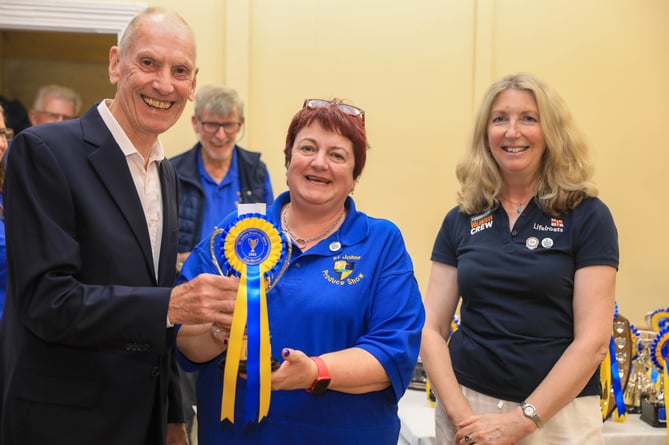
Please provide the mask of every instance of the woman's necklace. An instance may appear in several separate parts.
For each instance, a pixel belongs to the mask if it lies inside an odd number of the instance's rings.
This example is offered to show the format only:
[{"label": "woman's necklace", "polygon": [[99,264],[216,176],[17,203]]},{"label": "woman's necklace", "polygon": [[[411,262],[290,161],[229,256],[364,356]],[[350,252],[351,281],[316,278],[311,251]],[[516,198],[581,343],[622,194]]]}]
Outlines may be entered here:
[{"label": "woman's necklace", "polygon": [[335,222],[323,232],[317,236],[306,239],[299,237],[292,232],[288,224],[287,219],[287,212],[290,207],[290,202],[285,207],[283,211],[281,216],[283,225],[286,231],[295,242],[300,248],[304,248],[308,244],[314,241],[320,240],[324,238],[331,233],[340,222],[345,213],[345,210],[343,210]]},{"label": "woman's necklace", "polygon": [[524,205],[525,204],[521,201],[522,202],[515,202],[503,197],[502,196],[502,200],[507,202],[515,206],[516,206],[516,213],[519,214],[520,214]]}]

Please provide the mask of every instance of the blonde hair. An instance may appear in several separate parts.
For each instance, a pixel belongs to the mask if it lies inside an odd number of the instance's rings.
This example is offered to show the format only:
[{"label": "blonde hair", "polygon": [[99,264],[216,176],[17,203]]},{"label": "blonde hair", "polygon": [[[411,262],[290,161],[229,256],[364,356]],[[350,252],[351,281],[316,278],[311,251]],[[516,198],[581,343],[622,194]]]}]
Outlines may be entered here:
[{"label": "blonde hair", "polygon": [[503,77],[491,85],[485,94],[477,114],[469,148],[456,168],[456,175],[460,183],[460,189],[457,196],[457,202],[461,210],[468,214],[479,214],[492,209],[498,205],[502,187],[502,180],[498,166],[489,149],[487,131],[492,106],[500,93],[509,89],[523,90],[531,93],[537,103],[546,146],[537,179],[537,203],[547,213],[556,216],[576,207],[586,198],[598,194],[597,188],[591,181],[593,169],[584,136],[575,124],[565,102],[553,89],[532,75],[524,73],[518,73]]}]

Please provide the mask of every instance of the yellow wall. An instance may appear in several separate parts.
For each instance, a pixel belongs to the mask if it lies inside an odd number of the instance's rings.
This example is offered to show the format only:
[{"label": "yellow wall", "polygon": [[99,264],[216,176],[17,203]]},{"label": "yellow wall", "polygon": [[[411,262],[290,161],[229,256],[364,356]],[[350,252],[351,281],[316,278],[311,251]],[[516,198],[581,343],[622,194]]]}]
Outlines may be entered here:
[{"label": "yellow wall", "polygon": [[669,233],[663,227],[664,218],[669,215],[666,205],[666,167],[669,163],[669,147],[666,136],[669,93],[669,3],[664,0],[608,0],[527,2],[518,0],[490,2],[495,19],[491,28],[492,54],[491,72],[493,77],[512,71],[523,70],[534,72],[555,86],[569,103],[577,120],[587,132],[597,164],[595,180],[600,187],[601,196],[612,210],[619,232],[621,259],[617,288],[617,299],[622,313],[638,326],[644,324],[643,314],[652,309],[669,306],[665,279],[669,273]]},{"label": "yellow wall", "polygon": [[[664,0],[496,0],[197,0],[157,0],[150,3],[178,10],[193,26],[199,46],[200,84],[222,81],[240,90],[247,101],[247,125],[243,146],[263,152],[277,193],[285,189],[282,151],[287,125],[306,97],[345,98],[366,110],[368,135],[372,145],[367,166],[354,196],[360,208],[372,215],[389,218],[400,226],[412,255],[421,289],[426,287],[433,239],[444,215],[453,205],[457,188],[453,168],[464,149],[479,98],[490,82],[502,75],[520,70],[534,72],[559,90],[589,137],[597,164],[596,181],[618,224],[622,255],[616,296],[622,313],[641,328],[646,311],[669,305],[664,280],[669,273],[669,232],[662,227],[666,215],[664,177],[669,154],[665,133],[669,120],[666,104],[669,98],[669,3]],[[194,141],[188,108],[180,123],[162,138],[169,155],[186,150]]]}]

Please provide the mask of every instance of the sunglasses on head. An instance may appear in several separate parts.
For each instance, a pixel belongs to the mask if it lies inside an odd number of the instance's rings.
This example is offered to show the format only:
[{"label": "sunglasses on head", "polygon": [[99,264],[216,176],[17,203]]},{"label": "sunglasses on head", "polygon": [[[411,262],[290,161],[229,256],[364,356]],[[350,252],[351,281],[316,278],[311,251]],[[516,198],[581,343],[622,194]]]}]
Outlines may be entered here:
[{"label": "sunglasses on head", "polygon": [[331,101],[322,99],[305,99],[303,106],[303,108],[315,109],[315,108],[335,106],[341,111],[351,116],[360,118],[364,128],[365,118],[365,114],[364,110],[355,106],[343,103],[337,99]]}]

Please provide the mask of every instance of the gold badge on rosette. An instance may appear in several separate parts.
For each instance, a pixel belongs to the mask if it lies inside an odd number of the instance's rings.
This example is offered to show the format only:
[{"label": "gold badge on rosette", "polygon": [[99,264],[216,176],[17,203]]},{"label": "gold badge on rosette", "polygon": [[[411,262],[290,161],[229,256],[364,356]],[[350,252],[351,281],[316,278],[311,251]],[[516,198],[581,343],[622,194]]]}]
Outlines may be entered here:
[{"label": "gold badge on rosette", "polygon": [[241,364],[247,380],[246,398],[244,404],[244,423],[260,422],[268,413],[270,404],[272,363],[266,294],[276,283],[289,263],[290,244],[280,227],[262,213],[247,213],[240,215],[222,229],[216,229],[210,239],[210,251],[213,262],[221,275],[234,274],[240,278],[226,355],[223,364],[223,388],[221,406],[221,420],[235,421],[235,403],[237,380]]}]

